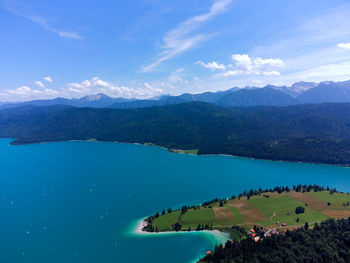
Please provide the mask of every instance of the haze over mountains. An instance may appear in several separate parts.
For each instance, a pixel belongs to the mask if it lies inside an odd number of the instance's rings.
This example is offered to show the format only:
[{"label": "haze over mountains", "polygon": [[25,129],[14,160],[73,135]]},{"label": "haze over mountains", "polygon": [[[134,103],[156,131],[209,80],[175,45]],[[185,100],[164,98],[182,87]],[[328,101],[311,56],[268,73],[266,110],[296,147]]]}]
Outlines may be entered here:
[{"label": "haze over mountains", "polygon": [[193,94],[187,93],[177,96],[165,95],[157,98],[144,100],[120,98],[113,98],[103,94],[90,95],[77,99],[58,98],[45,100],[38,100],[16,103],[4,103],[0,105],[0,109],[9,108],[27,105],[40,106],[47,106],[60,104],[78,107],[107,108],[105,107],[122,109],[139,108],[177,104],[196,101],[210,103],[225,107],[238,106],[286,106],[298,104],[308,104],[332,102],[333,103],[350,102],[350,80],[346,81],[338,82],[325,81],[318,84],[311,82],[298,82],[289,87],[283,86],[268,85],[262,88],[255,87],[233,88],[225,91],[211,92],[206,92],[199,94]]}]

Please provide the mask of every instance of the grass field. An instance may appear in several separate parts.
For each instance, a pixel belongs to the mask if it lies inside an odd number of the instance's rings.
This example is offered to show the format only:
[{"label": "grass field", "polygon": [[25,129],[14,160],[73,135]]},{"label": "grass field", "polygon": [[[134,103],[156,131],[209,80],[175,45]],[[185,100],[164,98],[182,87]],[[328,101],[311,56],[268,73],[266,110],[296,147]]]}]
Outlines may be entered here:
[{"label": "grass field", "polygon": [[[326,215],[319,211],[315,210],[289,195],[287,194],[283,194],[279,196],[276,195],[269,198],[262,197],[260,196],[256,197],[252,197],[248,202],[264,213],[268,220],[257,222],[264,226],[277,226],[275,222],[285,223],[288,225],[296,225],[305,224],[305,222],[313,222],[320,221],[324,220],[328,218]],[[305,208],[305,212],[301,214],[295,214],[295,208],[300,206]],[[297,218],[300,220],[297,223]]]},{"label": "grass field", "polygon": [[202,208],[198,210],[191,209],[183,215],[180,221],[180,224],[186,225],[187,227],[190,226],[191,228],[195,228],[198,224],[211,224],[215,222],[215,215],[213,209],[209,208]]},{"label": "grass field", "polygon": [[180,215],[180,211],[174,211],[174,212],[163,215],[155,219],[153,224],[156,228],[157,226],[158,231],[171,231],[172,229],[172,224],[174,224],[177,222]]},{"label": "grass field", "polygon": [[326,205],[329,201],[330,203],[332,208],[341,209],[346,209],[350,210],[350,205],[348,206],[343,206],[343,204],[345,204],[348,202],[350,202],[350,195],[348,194],[336,193],[332,194],[331,195],[329,191],[317,192],[311,191],[309,194],[316,198],[322,200]]},{"label": "grass field", "polygon": [[[203,206],[199,209],[190,208],[182,215],[179,210],[160,216],[153,221],[152,225],[160,231],[167,231],[172,230],[172,225],[178,222],[184,231],[190,227],[193,231],[199,224],[203,225],[207,224],[215,229],[220,229],[237,225],[248,227],[255,225],[259,225],[268,228],[282,228],[282,223],[286,224],[285,228],[293,228],[304,225],[306,221],[310,224],[320,222],[328,218],[350,217],[350,206],[343,205],[350,201],[350,195],[341,193],[330,194],[330,191],[316,192],[311,191],[305,193],[290,191],[292,192],[274,193],[265,193],[262,195],[252,196],[249,200],[245,197],[233,200],[227,200],[221,208],[218,202],[205,207]],[[304,208],[306,212],[299,214],[295,214],[295,209],[300,206]],[[330,202],[330,206],[326,203]]]},{"label": "grass field", "polygon": [[189,150],[184,150],[182,151],[186,154],[192,154],[197,155],[198,153],[198,149],[193,149]]}]

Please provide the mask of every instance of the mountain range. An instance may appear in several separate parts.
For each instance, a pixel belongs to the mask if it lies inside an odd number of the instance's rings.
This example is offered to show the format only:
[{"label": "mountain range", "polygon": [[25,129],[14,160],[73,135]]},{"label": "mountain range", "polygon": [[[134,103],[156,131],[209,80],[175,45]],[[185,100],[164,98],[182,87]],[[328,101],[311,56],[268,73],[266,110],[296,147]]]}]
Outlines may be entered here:
[{"label": "mountain range", "polygon": [[90,95],[77,99],[57,98],[49,100],[38,100],[16,103],[4,103],[0,104],[0,109],[16,107],[28,105],[39,106],[47,106],[60,104],[78,107],[107,108],[116,108],[120,109],[139,108],[177,104],[197,101],[211,103],[223,107],[242,106],[246,107],[251,106],[286,106],[298,104],[333,103],[350,102],[350,80],[346,81],[338,82],[325,81],[320,83],[308,82],[297,82],[290,86],[282,86],[268,85],[262,88],[254,87],[237,88],[237,87],[225,91],[211,92],[207,92],[196,94],[185,93],[177,96],[166,95],[151,99],[140,100],[138,99],[113,98],[103,94]]},{"label": "mountain range", "polygon": [[130,101],[130,99],[122,98],[113,98],[104,94],[97,94],[95,95],[89,95],[78,99],[72,98],[74,99],[63,98],[59,97],[54,99],[35,100],[23,102],[8,103],[4,103],[0,104],[0,109],[4,109],[9,108],[25,106],[28,105],[39,106],[66,105],[68,106],[81,107],[102,108],[107,107],[114,103],[124,103]]}]

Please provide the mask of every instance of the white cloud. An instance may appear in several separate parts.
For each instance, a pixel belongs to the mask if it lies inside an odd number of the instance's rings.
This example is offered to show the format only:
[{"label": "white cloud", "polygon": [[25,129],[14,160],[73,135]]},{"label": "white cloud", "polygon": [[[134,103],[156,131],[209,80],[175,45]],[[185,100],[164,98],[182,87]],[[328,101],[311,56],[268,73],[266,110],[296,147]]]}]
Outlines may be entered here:
[{"label": "white cloud", "polygon": [[113,83],[102,80],[97,77],[93,77],[93,78],[89,80],[85,80],[81,82],[76,82],[67,84],[63,89],[62,93],[69,97],[78,97],[80,96],[101,93],[114,97],[135,98],[144,98],[159,95],[163,93],[163,89],[153,87],[152,85],[147,82],[143,83],[143,87],[137,88],[132,88],[124,86],[119,86]]},{"label": "white cloud", "polygon": [[8,89],[0,93],[0,97],[2,101],[19,101],[37,99],[53,98],[59,94],[56,90],[50,89],[47,88],[43,90],[33,89],[31,87],[27,86],[21,86],[21,87],[14,89]]},{"label": "white cloud", "polygon": [[266,71],[261,73],[264,75],[267,76],[279,76],[282,74],[280,72],[276,71]]},{"label": "white cloud", "polygon": [[249,57],[247,54],[234,54],[233,56],[232,54],[232,59],[235,63],[235,67],[239,69],[244,73],[249,74],[254,74],[258,75],[261,74],[265,74],[269,75],[272,71],[275,74],[280,72],[270,70],[273,68],[283,67],[284,66],[284,62],[280,59],[271,59],[273,58],[264,59],[260,57],[254,58]]},{"label": "white cloud", "polygon": [[235,66],[240,69],[242,69],[246,71],[248,71],[252,69],[252,61],[250,57],[246,54],[236,54],[232,55],[232,60],[236,61],[235,62]]},{"label": "white cloud", "polygon": [[40,87],[43,88],[46,86],[40,81],[35,81],[35,84]]},{"label": "white cloud", "polygon": [[212,70],[210,71],[220,70],[224,70],[226,69],[225,65],[217,63],[218,62],[212,61],[214,62],[205,63],[201,61],[199,61],[195,63],[198,64],[203,67]]},{"label": "white cloud", "polygon": [[23,95],[27,95],[40,94],[40,91],[38,90],[34,90],[27,86],[21,86],[21,87],[11,90],[7,90],[6,89],[7,93],[12,94],[23,96]]},{"label": "white cloud", "polygon": [[147,82],[154,88],[157,88],[163,91],[167,91],[162,93],[163,94],[168,94],[170,93],[174,95],[178,95],[187,92],[193,92],[197,89],[201,82],[201,79],[196,76],[191,75],[187,74],[187,70],[184,68],[179,68],[169,73],[169,75],[151,82]]},{"label": "white cloud", "polygon": [[234,63],[227,66],[214,62],[206,64],[200,62],[196,62],[202,66],[212,70],[219,69],[226,70],[224,69],[228,68],[231,69],[223,73],[216,75],[226,77],[240,75],[255,75],[274,76],[278,76],[282,74],[275,68],[280,68],[285,66],[284,61],[278,58],[269,58],[265,59],[260,57],[250,57],[246,54],[233,54],[231,57]]},{"label": "white cloud", "polygon": [[60,93],[59,92],[53,89],[46,88],[42,93],[45,95],[52,96],[56,96]]},{"label": "white cloud", "polygon": [[164,43],[162,47],[163,51],[159,55],[158,59],[152,63],[142,68],[142,71],[147,72],[152,70],[156,67],[163,62],[172,58],[177,55],[190,49],[197,45],[201,42],[209,37],[208,35],[199,34],[192,36],[187,35],[192,32],[201,26],[205,22],[218,15],[226,11],[228,6],[231,2],[231,0],[216,0],[211,7],[209,12],[189,18],[189,19],[181,23],[175,28],[169,31],[164,35],[163,40]]},{"label": "white cloud", "polygon": [[215,74],[214,77],[230,77],[234,76],[238,77],[250,75],[258,76],[256,75],[265,76],[279,76],[282,74],[275,69],[286,66],[283,60],[278,58],[271,58],[251,57],[246,54],[232,54],[231,58],[234,63],[226,65],[213,61],[214,62],[205,63],[201,61],[195,62],[199,65],[212,71],[219,70],[225,71],[223,73]]},{"label": "white cloud", "polygon": [[280,59],[273,59],[271,58],[267,59],[263,59],[259,57],[258,57],[253,60],[254,67],[260,68],[264,66],[278,67],[282,67],[284,66],[284,62]]},{"label": "white cloud", "polygon": [[78,40],[82,40],[84,38],[75,32],[66,31],[58,30],[57,28],[53,27],[42,17],[36,14],[36,13],[28,3],[23,2],[16,0],[2,0],[2,2],[6,10],[14,14],[27,19],[37,24],[46,30],[54,33],[63,38],[66,38]]},{"label": "white cloud", "polygon": [[350,49],[350,43],[340,43],[336,45],[338,46],[337,47],[341,48]]},{"label": "white cloud", "polygon": [[112,97],[136,98],[141,99],[148,98],[164,94],[163,90],[159,87],[147,82],[137,83],[135,88],[124,86],[120,86],[110,82],[102,80],[96,76],[92,78],[79,82],[75,82],[69,83],[62,87],[56,90],[47,88],[43,89],[33,89],[28,86],[24,86],[14,89],[8,89],[2,92],[0,90],[0,101],[26,101],[36,99],[50,99],[58,97],[73,98],[79,98],[88,95],[92,95],[102,93]]},{"label": "white cloud", "polygon": [[53,82],[53,79],[49,76],[45,77],[43,79],[48,82]]},{"label": "white cloud", "polygon": [[222,74],[222,75],[226,77],[231,76],[237,75],[241,73],[240,71],[234,70],[230,70],[226,72]]}]

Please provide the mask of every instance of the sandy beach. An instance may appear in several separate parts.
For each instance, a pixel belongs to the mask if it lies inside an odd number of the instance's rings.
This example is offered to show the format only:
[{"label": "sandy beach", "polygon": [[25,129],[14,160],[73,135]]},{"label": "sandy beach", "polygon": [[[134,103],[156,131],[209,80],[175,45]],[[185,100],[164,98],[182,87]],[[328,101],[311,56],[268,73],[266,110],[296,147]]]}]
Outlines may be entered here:
[{"label": "sandy beach", "polygon": [[146,223],[145,218],[139,220],[133,231],[134,234],[143,235],[165,235],[186,234],[206,233],[216,238],[215,239],[221,243],[223,243],[229,240],[229,236],[227,233],[219,231],[220,230],[206,230],[194,231],[196,230],[190,231],[171,231],[153,232],[149,232],[141,230],[146,226],[147,226],[147,221]]}]

